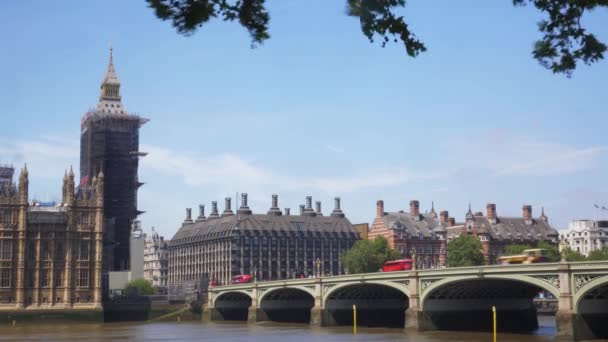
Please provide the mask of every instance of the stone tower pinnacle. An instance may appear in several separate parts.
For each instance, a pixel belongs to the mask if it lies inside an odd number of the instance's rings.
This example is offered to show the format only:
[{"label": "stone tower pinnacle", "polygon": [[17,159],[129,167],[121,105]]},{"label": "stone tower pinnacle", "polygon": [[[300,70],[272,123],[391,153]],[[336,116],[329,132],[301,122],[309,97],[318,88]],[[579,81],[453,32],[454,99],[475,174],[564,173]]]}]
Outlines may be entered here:
[{"label": "stone tower pinnacle", "polygon": [[121,85],[116,72],[113,61],[113,48],[110,46],[110,54],[108,67],[101,85],[101,92],[96,112],[112,114],[128,114],[121,102],[120,85]]}]

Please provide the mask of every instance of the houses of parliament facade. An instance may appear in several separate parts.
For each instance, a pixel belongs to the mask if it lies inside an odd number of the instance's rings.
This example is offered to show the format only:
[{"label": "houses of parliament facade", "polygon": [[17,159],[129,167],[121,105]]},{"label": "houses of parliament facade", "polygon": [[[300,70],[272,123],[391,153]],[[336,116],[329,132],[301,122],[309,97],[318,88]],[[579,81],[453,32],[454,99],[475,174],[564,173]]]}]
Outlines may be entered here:
[{"label": "houses of parliament facade", "polygon": [[129,270],[129,240],[132,222],[141,212],[137,210],[137,189],[142,185],[137,178],[138,160],[143,154],[139,152],[139,129],[147,120],[128,113],[121,102],[120,83],[113,62],[111,48],[109,64],[101,85],[101,94],[96,108],[87,112],[81,121],[80,181],[76,181],[72,167],[64,174],[61,201],[43,203],[29,197],[29,172],[26,165],[19,172],[18,181],[14,182],[15,169],[11,166],[0,166],[0,316],[32,312],[76,313],[80,316],[86,312],[96,314],[102,312],[108,286],[105,280],[109,272]]},{"label": "houses of parliament facade", "polygon": [[61,203],[53,205],[28,201],[29,185],[29,174],[26,166],[20,172],[18,184],[14,184],[11,179],[0,184],[0,312],[14,312],[20,310],[34,311],[39,310],[102,310],[101,270],[102,264],[103,215],[103,199],[104,177],[101,172],[88,185],[76,187],[72,170],[64,174]]}]

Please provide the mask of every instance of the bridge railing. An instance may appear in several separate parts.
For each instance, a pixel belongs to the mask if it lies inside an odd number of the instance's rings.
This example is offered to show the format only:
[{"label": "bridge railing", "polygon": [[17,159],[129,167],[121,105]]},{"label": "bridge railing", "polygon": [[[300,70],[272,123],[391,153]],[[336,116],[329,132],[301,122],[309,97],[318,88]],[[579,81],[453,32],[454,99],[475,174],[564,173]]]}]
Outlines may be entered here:
[{"label": "bridge railing", "polygon": [[568,264],[571,270],[583,270],[604,269],[608,268],[608,261],[583,261],[579,262],[571,262],[563,263],[559,262],[549,263],[520,264],[504,265],[500,264],[494,265],[473,266],[463,267],[452,267],[437,269],[422,269],[409,271],[395,272],[379,272],[324,276],[312,278],[273,280],[261,281],[254,283],[226,285],[214,287],[211,291],[218,289],[224,290],[231,289],[236,289],[254,286],[254,284],[262,284],[266,287],[289,285],[302,285],[313,284],[317,282],[334,282],[342,280],[349,281],[357,280],[393,278],[398,275],[401,276],[412,276],[416,271],[418,276],[453,275],[467,273],[516,273],[521,272],[524,268],[530,272],[537,272],[554,271],[560,266]]}]

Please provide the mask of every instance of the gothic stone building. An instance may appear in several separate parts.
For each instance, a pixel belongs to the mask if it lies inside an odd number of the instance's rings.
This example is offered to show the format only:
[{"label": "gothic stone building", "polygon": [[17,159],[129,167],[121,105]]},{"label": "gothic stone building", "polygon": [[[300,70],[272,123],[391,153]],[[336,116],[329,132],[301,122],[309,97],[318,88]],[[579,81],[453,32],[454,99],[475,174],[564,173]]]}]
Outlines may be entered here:
[{"label": "gothic stone building", "polygon": [[506,217],[497,215],[496,206],[493,202],[486,205],[486,217],[482,212],[472,213],[470,206],[465,218],[465,222],[459,226],[448,227],[448,240],[463,234],[467,234],[475,236],[480,240],[485,260],[489,264],[495,264],[498,257],[504,254],[505,245],[513,244],[528,244],[534,246],[541,241],[545,241],[556,245],[558,241],[558,232],[549,223],[549,221],[542,208],[540,217],[532,218],[532,205],[523,205],[522,217]]},{"label": "gothic stone building", "polygon": [[373,222],[372,227],[368,234],[368,239],[373,239],[379,236],[385,237],[388,241],[389,245],[405,257],[415,257],[418,268],[442,267],[446,265],[447,229],[450,224],[454,224],[454,220],[449,218],[447,211],[442,211],[439,219],[433,205],[430,212],[424,214],[420,212],[419,201],[415,200],[410,201],[410,212],[401,211],[393,212],[385,212],[383,200],[379,200],[376,204],[376,216]]},{"label": "gothic stone building", "polygon": [[104,177],[101,173],[88,184],[75,189],[74,176],[72,170],[64,176],[62,194],[62,203],[56,206],[47,207],[28,203],[28,170],[25,166],[20,173],[18,185],[4,186],[0,193],[0,312],[12,312],[25,309],[30,312],[56,310],[98,311],[102,309],[101,294],[102,242],[103,228],[103,197]]},{"label": "gothic stone building", "polygon": [[279,207],[277,195],[272,195],[272,206],[266,214],[253,214],[247,203],[247,194],[242,194],[242,203],[236,214],[232,211],[230,198],[226,199],[225,211],[220,215],[217,210],[217,203],[212,201],[212,211],[207,219],[204,214],[204,206],[200,206],[200,215],[194,222],[191,218],[191,210],[187,208],[187,217],[169,244],[169,288],[183,282],[204,279],[215,281],[219,284],[228,284],[233,276],[243,274],[251,274],[259,280],[271,280],[292,278],[299,275],[310,276],[320,273],[324,275],[335,275],[344,273],[339,257],[359,239],[359,235],[340,209],[340,199],[336,198],[334,211],[329,215],[322,215],[320,202],[316,202],[316,210],[312,208],[312,200],[309,195],[306,199],[306,206],[300,205],[300,215],[291,215],[289,208],[282,212]]}]

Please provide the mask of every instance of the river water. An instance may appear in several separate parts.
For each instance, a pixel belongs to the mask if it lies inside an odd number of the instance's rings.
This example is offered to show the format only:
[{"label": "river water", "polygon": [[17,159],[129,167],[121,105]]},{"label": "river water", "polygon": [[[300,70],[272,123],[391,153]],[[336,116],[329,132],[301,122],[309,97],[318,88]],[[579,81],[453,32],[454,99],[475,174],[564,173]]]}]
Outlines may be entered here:
[{"label": "river water", "polygon": [[[487,342],[493,340],[490,333],[446,332],[404,332],[399,329],[369,328],[359,328],[356,338],[352,334],[352,328],[347,327],[327,328],[313,328],[303,325],[268,323],[251,324],[239,323],[218,323],[182,322],[147,323],[143,323],[69,324],[32,324],[0,327],[0,341],[157,341],[257,341],[269,342],[326,341],[390,341],[413,342],[441,342],[446,341]],[[553,317],[541,316],[539,320],[540,328],[534,335],[500,334],[497,339],[501,342],[552,342],[555,329]]]}]

